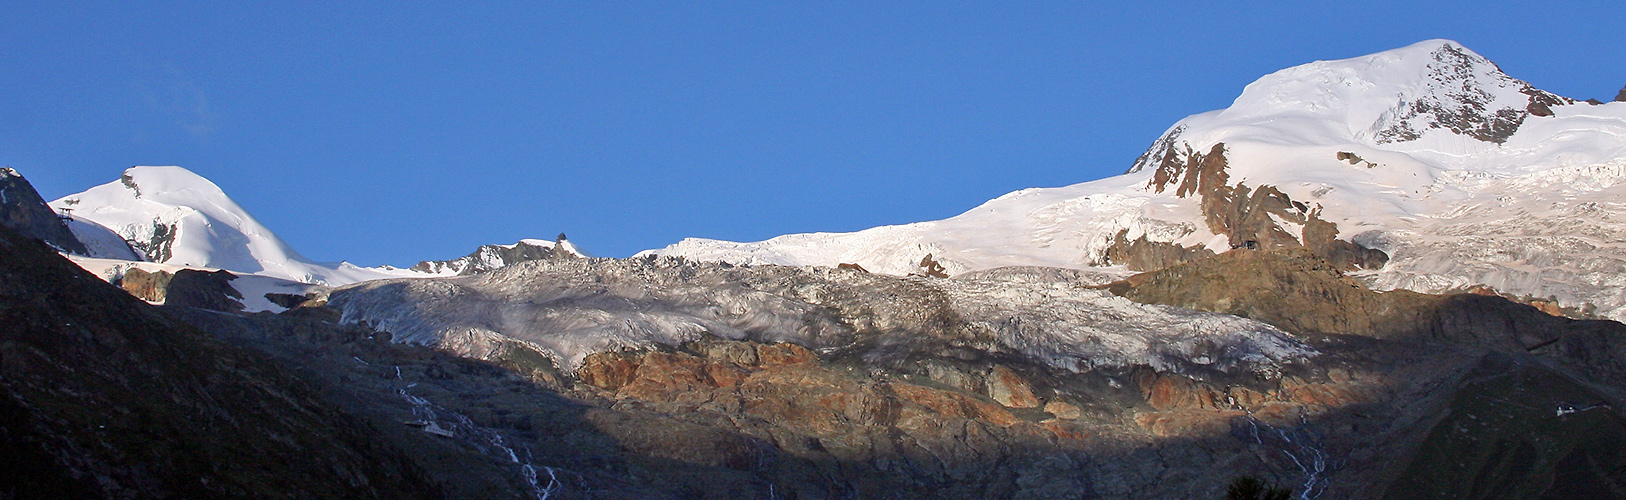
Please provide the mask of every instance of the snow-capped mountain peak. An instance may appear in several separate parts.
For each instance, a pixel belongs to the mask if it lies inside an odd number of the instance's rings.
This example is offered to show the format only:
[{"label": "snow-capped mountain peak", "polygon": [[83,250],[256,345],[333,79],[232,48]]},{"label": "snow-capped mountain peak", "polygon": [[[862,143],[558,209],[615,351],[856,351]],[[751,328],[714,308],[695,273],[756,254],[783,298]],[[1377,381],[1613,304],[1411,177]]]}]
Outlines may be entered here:
[{"label": "snow-capped mountain peak", "polygon": [[1393,50],[1342,60],[1318,61],[1278,71],[1249,84],[1229,108],[1188,117],[1175,125],[1128,170],[1133,173],[1162,161],[1163,150],[1177,139],[1196,145],[1222,142],[1252,141],[1288,146],[1355,142],[1365,146],[1404,151],[1421,151],[1460,156],[1486,153],[1507,142],[1530,117],[1553,117],[1554,107],[1575,104],[1575,100],[1545,92],[1502,72],[1494,62],[1450,40],[1430,40]]},{"label": "snow-capped mountain peak", "polygon": [[[1275,119],[1304,115],[1333,129],[1314,134],[1335,137],[1355,137],[1379,144],[1415,141],[1436,131],[1470,137],[1483,142],[1500,143],[1513,133],[1538,103],[1545,107],[1574,102],[1536,89],[1505,74],[1491,61],[1449,40],[1430,40],[1399,49],[1343,60],[1314,62],[1270,74],[1247,86],[1231,107],[1219,113],[1220,120]],[[1301,129],[1291,136],[1308,135]]]},{"label": "snow-capped mountain peak", "polygon": [[53,208],[76,219],[104,226],[121,236],[147,261],[174,265],[227,270],[238,273],[260,275],[313,284],[344,284],[365,280],[421,274],[359,267],[347,263],[321,264],[305,258],[257,220],[212,182],[184,168],[176,166],[137,166],[126,170],[118,180],[51,202]]},{"label": "snow-capped mountain peak", "polygon": [[1059,188],[1025,189],[1002,196],[950,219],[842,233],[794,234],[751,244],[691,238],[649,253],[750,264],[835,265],[848,262],[879,273],[906,274],[928,253],[951,274],[1010,265],[1077,267],[1106,266],[1150,270],[1239,248],[1303,246],[1347,270],[1360,270],[1374,287],[1438,292],[1483,284],[1512,295],[1556,299],[1561,305],[1626,319],[1626,293],[1618,276],[1626,275],[1626,252],[1606,242],[1626,238],[1626,206],[1617,201],[1626,198],[1626,103],[1583,103],[1546,92],[1506,74],[1487,58],[1449,40],[1430,40],[1397,49],[1349,59],[1313,62],[1269,74],[1247,86],[1229,108],[1192,115],[1172,125],[1123,175]]},{"label": "snow-capped mountain peak", "polygon": [[107,226],[125,237],[150,262],[207,267],[251,273],[270,272],[301,281],[310,278],[302,273],[289,273],[290,269],[274,269],[277,263],[302,263],[308,261],[261,224],[212,182],[184,168],[173,166],[150,167],[138,166],[126,170],[118,180],[52,202],[53,207]]}]

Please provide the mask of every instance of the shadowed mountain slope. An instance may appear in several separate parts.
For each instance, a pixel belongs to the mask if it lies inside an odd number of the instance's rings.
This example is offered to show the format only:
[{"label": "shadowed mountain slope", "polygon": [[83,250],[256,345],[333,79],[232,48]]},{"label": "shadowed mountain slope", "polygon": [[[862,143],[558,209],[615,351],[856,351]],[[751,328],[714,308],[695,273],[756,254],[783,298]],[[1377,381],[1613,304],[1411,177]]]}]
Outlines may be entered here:
[{"label": "shadowed mountain slope", "polygon": [[17,498],[436,498],[440,496],[397,451],[374,443],[367,425],[336,410],[264,357],[222,343],[169,317],[89,274],[36,241],[0,227],[0,423],[0,497]]}]

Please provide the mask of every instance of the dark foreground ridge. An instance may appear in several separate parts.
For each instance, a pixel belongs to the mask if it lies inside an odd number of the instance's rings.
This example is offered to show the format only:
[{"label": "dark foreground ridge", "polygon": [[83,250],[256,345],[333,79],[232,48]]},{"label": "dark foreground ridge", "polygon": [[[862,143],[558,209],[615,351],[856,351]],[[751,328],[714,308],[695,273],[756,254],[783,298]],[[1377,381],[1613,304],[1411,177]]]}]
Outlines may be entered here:
[{"label": "dark foreground ridge", "polygon": [[0,498],[442,498],[441,494],[401,452],[375,442],[370,424],[341,412],[312,389],[263,356],[222,343],[188,325],[172,319],[84,271],[39,242],[0,227]]}]

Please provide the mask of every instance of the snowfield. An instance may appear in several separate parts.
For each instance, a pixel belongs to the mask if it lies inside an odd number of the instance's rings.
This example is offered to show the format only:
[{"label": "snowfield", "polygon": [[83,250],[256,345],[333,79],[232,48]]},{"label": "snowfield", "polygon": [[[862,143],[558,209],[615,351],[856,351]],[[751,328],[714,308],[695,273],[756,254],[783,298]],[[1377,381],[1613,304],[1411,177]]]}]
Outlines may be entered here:
[{"label": "snowfield", "polygon": [[[1386,267],[1362,276],[1375,288],[1440,292],[1484,284],[1513,295],[1546,298],[1611,319],[1626,320],[1625,252],[1626,211],[1626,101],[1593,105],[1553,95],[1503,73],[1494,63],[1452,41],[1434,40],[1353,59],[1315,62],[1270,74],[1247,86],[1229,108],[1193,115],[1173,125],[1125,175],[1058,188],[1026,189],[1010,193],[949,219],[842,233],[795,234],[747,243],[692,238],[646,253],[743,264],[819,265],[858,264],[871,271],[902,275],[916,271],[919,260],[929,253],[953,274],[1016,265],[1082,268],[1100,264],[1115,235],[1228,251],[1227,239],[1209,228],[1196,199],[1151,189],[1153,175],[1166,156],[1224,145],[1230,185],[1275,186],[1294,200],[1319,208],[1321,217],[1338,225],[1340,238],[1383,250],[1392,257]],[[1287,233],[1298,236],[1303,228],[1278,220]]]}]

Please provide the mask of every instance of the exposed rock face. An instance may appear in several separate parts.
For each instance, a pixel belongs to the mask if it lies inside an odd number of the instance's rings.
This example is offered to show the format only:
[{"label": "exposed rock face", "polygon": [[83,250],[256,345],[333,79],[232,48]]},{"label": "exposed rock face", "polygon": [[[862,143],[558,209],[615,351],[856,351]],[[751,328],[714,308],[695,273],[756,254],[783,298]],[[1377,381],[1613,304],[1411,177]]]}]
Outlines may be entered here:
[{"label": "exposed rock face", "polygon": [[[1384,252],[1337,238],[1338,226],[1321,218],[1320,209],[1294,200],[1274,186],[1267,185],[1251,188],[1244,183],[1229,185],[1225,143],[1217,143],[1206,153],[1176,148],[1171,139],[1165,143],[1166,152],[1153,156],[1159,163],[1147,189],[1160,193],[1172,189],[1177,197],[1199,197],[1206,225],[1213,234],[1227,236],[1230,248],[1261,249],[1305,247],[1344,270],[1382,268],[1389,258]],[[1104,264],[1124,265],[1132,270],[1150,271],[1214,256],[1213,252],[1203,247],[1184,247],[1171,243],[1149,241],[1144,235],[1129,241],[1125,230],[1114,236],[1113,245],[1106,250]],[[1340,159],[1354,163],[1365,161],[1350,153],[1340,153]]]},{"label": "exposed rock face", "polygon": [[1292,248],[1271,252],[1230,252],[1205,260],[1134,276],[1111,287],[1112,291],[1136,301],[1222,312],[1263,321],[1300,334],[1358,334],[1380,338],[1437,338],[1462,343],[1492,343],[1516,349],[1536,349],[1557,340],[1554,330],[1612,331],[1620,325],[1614,321],[1578,321],[1555,318],[1532,307],[1485,295],[1426,295],[1408,291],[1374,292],[1340,273],[1338,269],[1309,252]]},{"label": "exposed rock face", "polygon": [[1060,400],[1053,400],[1045,404],[1044,411],[1053,415],[1058,419],[1067,420],[1076,420],[1082,417],[1081,409],[1077,406]]},{"label": "exposed rock face", "polygon": [[1368,168],[1375,168],[1382,165],[1364,159],[1353,152],[1341,151],[1335,155],[1338,160],[1348,162],[1351,166],[1356,166],[1364,164]]},{"label": "exposed rock face", "polygon": [[164,271],[150,272],[137,268],[132,268],[125,271],[120,281],[121,288],[138,298],[150,302],[163,302],[167,295],[168,286],[174,276]]},{"label": "exposed rock face", "polygon": [[1128,229],[1114,235],[1113,245],[1106,250],[1103,265],[1123,265],[1130,270],[1143,271],[1160,269],[1186,262],[1208,258],[1214,256],[1214,252],[1204,247],[1184,247],[1174,243],[1151,241],[1144,234],[1134,240],[1127,240]]},{"label": "exposed rock face", "polygon": [[275,304],[284,308],[291,309],[312,303],[313,298],[311,294],[265,293],[267,300]]},{"label": "exposed rock face", "polygon": [[151,302],[159,302],[174,306],[189,307],[225,312],[239,312],[244,310],[241,293],[229,284],[238,277],[224,270],[211,272],[188,269],[182,269],[173,274],[164,271],[148,272],[138,268],[131,268],[125,272],[120,282],[121,287],[135,297]]},{"label": "exposed rock face", "polygon": [[[1118,459],[1093,459],[1085,454],[1090,445],[1131,446],[1144,434],[1137,428],[1102,427],[1116,412],[1103,406],[1086,411],[1074,405],[1054,400],[1038,414],[1038,401],[1022,372],[1035,368],[997,365],[978,377],[994,397],[954,388],[942,388],[915,376],[846,370],[794,345],[712,340],[685,345],[679,350],[594,354],[578,373],[582,381],[611,399],[607,411],[594,414],[599,429],[621,440],[633,452],[712,467],[770,476],[778,495],[797,498],[847,494],[862,498],[939,498],[1118,497],[1151,487],[1137,479],[1113,476]],[[1125,390],[1099,394],[1105,401],[1133,397]],[[1197,493],[1189,486],[1162,485],[1159,491]],[[667,417],[630,414],[651,409]]]},{"label": "exposed rock face", "polygon": [[87,253],[86,248],[72,233],[62,220],[46,203],[28,181],[11,168],[0,168],[0,225],[12,230],[25,237],[41,240],[61,251],[82,255]]},{"label": "exposed rock face", "polygon": [[1161,168],[1167,162],[1174,161],[1168,157],[1176,151],[1176,144],[1180,143],[1180,138],[1187,129],[1186,125],[1177,125],[1156,140],[1146,151],[1142,153],[1125,173],[1137,173],[1148,167]]},{"label": "exposed rock face", "polygon": [[1566,308],[1559,305],[1555,300],[1505,294],[1485,285],[1476,285],[1467,289],[1463,293],[1478,295],[1499,297],[1533,307],[1542,312],[1553,316],[1566,317],[1574,319],[1601,319],[1591,315],[1591,311],[1573,308]]},{"label": "exposed rock face", "polygon": [[[1380,144],[1415,140],[1421,138],[1421,132],[1430,129],[1448,129],[1458,134],[1486,142],[1501,144],[1517,131],[1529,115],[1551,116],[1550,105],[1573,104],[1573,100],[1547,93],[1497,71],[1488,75],[1476,74],[1476,68],[1495,67],[1488,60],[1449,44],[1444,44],[1432,54],[1434,61],[1428,65],[1429,76],[1424,98],[1402,103],[1387,126],[1377,132],[1376,139]],[[1497,103],[1494,95],[1481,85],[1481,80],[1488,77],[1493,78],[1493,85],[1517,87],[1530,98],[1523,106],[1492,109]],[[1547,110],[1545,115],[1531,110]]]},{"label": "exposed rock face", "polygon": [[165,304],[226,312],[243,311],[243,295],[230,285],[230,281],[237,279],[235,275],[223,270],[211,272],[183,269],[176,272],[168,285],[165,300]]},{"label": "exposed rock face", "polygon": [[1615,102],[1626,102],[1626,88],[1624,86],[1614,99]]},{"label": "exposed rock face", "polygon": [[913,275],[935,278],[947,278],[946,268],[941,264],[932,258],[932,254],[926,254],[918,264],[919,271]]},{"label": "exposed rock face", "polygon": [[164,315],[78,268],[36,241],[0,227],[0,484],[6,495],[21,498],[440,498],[442,493],[396,450],[379,444],[360,421],[335,409],[304,383],[284,373],[262,356],[228,346]]},{"label": "exposed rock face", "polygon": [[[1347,334],[1386,338],[1425,338],[1468,344],[1482,344],[1517,350],[1535,350],[1560,340],[1586,345],[1613,337],[1622,325],[1607,321],[1577,321],[1554,317],[1533,308],[1497,297],[1469,294],[1442,296],[1403,291],[1375,292],[1342,275],[1335,267],[1301,248],[1275,251],[1232,251],[1210,260],[1176,266],[1160,271],[1138,275],[1112,286],[1114,292],[1137,301],[1227,313],[1258,319],[1297,333],[1326,335]],[[1577,332],[1575,337],[1561,337],[1563,331]]]},{"label": "exposed rock face", "polygon": [[1040,406],[1040,401],[1033,395],[1032,388],[1024,378],[1004,366],[995,366],[988,374],[986,386],[990,397],[1004,406],[1014,408],[1034,408]]}]

